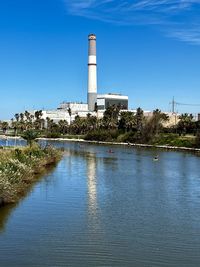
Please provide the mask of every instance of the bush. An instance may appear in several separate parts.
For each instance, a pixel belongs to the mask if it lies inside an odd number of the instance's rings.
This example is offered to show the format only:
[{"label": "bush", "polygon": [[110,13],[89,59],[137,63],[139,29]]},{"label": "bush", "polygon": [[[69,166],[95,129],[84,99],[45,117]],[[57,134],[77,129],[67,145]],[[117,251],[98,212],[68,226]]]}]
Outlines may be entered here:
[{"label": "bush", "polygon": [[200,131],[198,131],[196,135],[195,143],[195,147],[200,148]]},{"label": "bush", "polygon": [[136,143],[137,141],[137,137],[135,132],[131,131],[132,132],[129,132],[119,135],[117,139],[119,142],[125,142]]},{"label": "bush", "polygon": [[26,188],[30,181],[34,179],[34,174],[39,173],[43,170],[45,165],[51,164],[57,162],[60,158],[62,154],[60,151],[49,146],[43,149],[36,145],[35,146],[12,150],[13,149],[3,151],[0,155],[0,196],[1,202],[7,203],[14,202],[19,198],[20,194],[22,194]]},{"label": "bush", "polygon": [[46,137],[49,138],[60,138],[61,136],[62,135],[58,132],[50,132],[52,133],[47,133]]},{"label": "bush", "polygon": [[186,138],[182,138],[177,134],[163,134],[153,139],[152,144],[157,145],[165,145],[181,147],[194,147],[194,142],[191,140]]},{"label": "bush", "polygon": [[93,131],[92,131],[86,134],[85,138],[84,138],[85,140],[96,141],[112,141],[116,140],[119,134],[117,130],[95,130]]},{"label": "bush", "polygon": [[153,144],[162,145],[173,145],[174,143],[174,142],[178,141],[179,136],[176,134],[160,134],[160,135],[153,138],[152,142]]}]

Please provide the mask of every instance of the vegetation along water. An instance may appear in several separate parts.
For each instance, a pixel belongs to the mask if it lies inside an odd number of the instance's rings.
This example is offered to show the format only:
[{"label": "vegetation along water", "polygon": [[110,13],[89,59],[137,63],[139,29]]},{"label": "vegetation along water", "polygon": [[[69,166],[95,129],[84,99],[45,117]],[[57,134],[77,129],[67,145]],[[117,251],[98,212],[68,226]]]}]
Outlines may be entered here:
[{"label": "vegetation along water", "polygon": [[30,137],[28,137],[30,145],[30,147],[1,147],[0,154],[0,206],[1,206],[7,203],[12,203],[17,201],[24,193],[37,176],[35,175],[42,172],[45,167],[56,163],[61,157],[61,152],[54,148],[49,146],[42,148],[36,144],[32,145],[32,138],[30,142]]},{"label": "vegetation along water", "polygon": [[[175,115],[175,121],[170,125],[168,115],[162,112],[158,109],[154,110],[150,117],[144,115],[143,109],[139,108],[134,112],[126,111],[121,111],[119,107],[114,105],[107,108],[104,113],[103,118],[99,118],[98,113],[98,109],[95,110],[96,114],[95,116],[88,113],[87,118],[82,118],[77,115],[73,121],[70,119],[70,124],[65,120],[61,120],[56,123],[49,118],[43,119],[42,110],[34,112],[36,114],[31,114],[27,111],[15,115],[10,125],[6,122],[0,122],[0,127],[4,135],[23,136],[27,131],[36,137],[59,138],[57,137],[70,138],[82,138],[87,140],[104,141],[139,143],[155,145],[165,145],[183,147],[200,148],[200,121],[195,121],[192,114],[187,114]],[[71,112],[69,108],[68,112],[71,118]]]}]

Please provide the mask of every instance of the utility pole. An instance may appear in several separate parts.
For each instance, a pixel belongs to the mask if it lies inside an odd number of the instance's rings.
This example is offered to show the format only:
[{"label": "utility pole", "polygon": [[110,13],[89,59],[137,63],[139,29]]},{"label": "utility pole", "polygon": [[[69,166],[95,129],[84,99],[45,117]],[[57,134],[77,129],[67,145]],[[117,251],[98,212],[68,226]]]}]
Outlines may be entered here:
[{"label": "utility pole", "polygon": [[174,115],[175,111],[175,102],[174,97],[173,95],[172,104],[172,112]]}]

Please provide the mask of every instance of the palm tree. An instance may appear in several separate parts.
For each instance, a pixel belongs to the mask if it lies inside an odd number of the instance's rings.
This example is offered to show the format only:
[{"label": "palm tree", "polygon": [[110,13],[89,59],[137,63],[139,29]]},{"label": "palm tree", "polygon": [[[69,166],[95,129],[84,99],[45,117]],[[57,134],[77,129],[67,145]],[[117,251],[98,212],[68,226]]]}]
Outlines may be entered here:
[{"label": "palm tree", "polygon": [[25,118],[25,129],[28,130],[26,129],[31,129],[32,128],[32,124],[31,117],[30,118],[31,114],[27,111],[26,110],[24,114]]},{"label": "palm tree", "polygon": [[24,120],[24,114],[22,113],[19,114],[20,120],[22,123]]},{"label": "palm tree", "polygon": [[120,113],[119,128],[120,129],[124,129],[122,130],[128,131],[132,130],[135,126],[136,122],[135,117],[133,113],[129,111],[125,112],[127,111],[123,111],[121,112]]},{"label": "palm tree", "polygon": [[80,118],[80,117],[78,114],[75,118],[75,119],[71,125],[71,129],[73,133],[78,134],[82,134],[85,130],[87,126],[87,123],[85,118]]},{"label": "palm tree", "polygon": [[26,126],[24,120],[24,114],[22,113],[19,114],[20,121],[19,122],[19,126],[22,132],[25,130]]},{"label": "palm tree", "polygon": [[70,126],[71,124],[71,118],[72,112],[70,107],[69,106],[68,110],[67,110],[70,117]]},{"label": "palm tree", "polygon": [[9,126],[8,122],[5,122],[5,121],[1,123],[1,127],[3,131],[4,135],[5,134]]},{"label": "palm tree", "polygon": [[87,121],[88,125],[87,130],[93,130],[97,128],[97,126],[98,118],[95,116],[89,116],[87,119]]},{"label": "palm tree", "polygon": [[30,121],[30,113],[27,111],[26,110],[24,114],[25,116],[27,121]]},{"label": "palm tree", "polygon": [[12,126],[14,130],[14,135],[17,135],[17,131],[20,129],[21,125],[19,121],[20,116],[19,113],[16,113],[14,116],[16,121],[14,121],[12,122]]},{"label": "palm tree", "polygon": [[63,134],[65,134],[67,131],[68,126],[68,122],[65,120],[60,120],[58,123],[58,124],[60,128],[60,132]]},{"label": "palm tree", "polygon": [[136,126],[137,132],[141,132],[142,130],[142,129],[144,122],[144,114],[143,110],[139,107],[138,106],[136,113],[135,118],[136,116]]},{"label": "palm tree", "polygon": [[115,105],[111,106],[109,106],[104,113],[103,119],[103,123],[104,127],[108,129],[112,129],[117,128],[118,123],[119,111],[119,107],[118,107]]},{"label": "palm tree", "polygon": [[96,113],[97,119],[98,117],[98,106],[96,101],[94,107],[94,112]]},{"label": "palm tree", "polygon": [[38,110],[40,111],[35,111],[35,120],[34,125],[35,123],[35,128],[39,130],[40,129],[42,129],[42,122],[43,124],[42,118],[42,114],[43,116],[42,110]]},{"label": "palm tree", "polygon": [[53,120],[52,120],[48,117],[46,117],[47,125],[47,131],[51,131],[53,124]]},{"label": "palm tree", "polygon": [[31,147],[32,147],[32,145],[35,140],[38,136],[38,132],[35,131],[31,129],[27,130],[23,133],[22,138],[26,140],[28,145]]},{"label": "palm tree", "polygon": [[16,121],[12,121],[12,124],[11,125],[14,130],[14,135],[16,136],[17,135],[18,125],[19,123]]},{"label": "palm tree", "polygon": [[18,113],[17,113],[14,115],[17,122],[19,121],[19,117],[20,117]]}]

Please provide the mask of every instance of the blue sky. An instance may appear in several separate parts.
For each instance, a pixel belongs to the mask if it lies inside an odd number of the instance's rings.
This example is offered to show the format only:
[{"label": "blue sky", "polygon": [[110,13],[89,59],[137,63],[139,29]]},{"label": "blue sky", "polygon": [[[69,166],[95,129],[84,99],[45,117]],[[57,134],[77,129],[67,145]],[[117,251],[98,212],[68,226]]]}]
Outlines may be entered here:
[{"label": "blue sky", "polygon": [[[200,0],[137,0],[127,1],[117,0],[22,0],[0,1],[0,94],[1,99],[0,106],[0,119],[11,119],[15,113],[25,110],[38,109],[54,109],[63,101],[86,101],[87,85],[87,35],[94,32],[97,36],[98,88],[98,93],[118,92],[129,96],[129,107],[134,108],[140,106],[147,111],[156,108],[160,108],[165,111],[170,111],[169,103],[173,96],[178,102],[200,104]],[[184,106],[177,106],[178,112],[200,112],[200,107]]]}]

